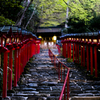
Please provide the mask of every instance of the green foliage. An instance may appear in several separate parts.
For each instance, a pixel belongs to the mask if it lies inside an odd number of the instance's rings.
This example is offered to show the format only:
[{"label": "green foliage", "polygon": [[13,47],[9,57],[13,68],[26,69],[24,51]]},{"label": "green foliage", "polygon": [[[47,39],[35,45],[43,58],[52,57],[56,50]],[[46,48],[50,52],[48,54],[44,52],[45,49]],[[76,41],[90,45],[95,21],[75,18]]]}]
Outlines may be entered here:
[{"label": "green foliage", "polygon": [[68,58],[65,60],[69,63],[73,62],[73,59]]},{"label": "green foliage", "polygon": [[6,18],[11,19],[14,21],[16,21],[16,16],[18,12],[22,9],[22,6],[20,4],[22,0],[0,0],[0,15],[2,15]]},{"label": "green foliage", "polygon": [[96,17],[95,16],[92,20],[91,19],[89,23],[90,23],[89,29],[92,31],[96,31],[100,30],[100,15]]},{"label": "green foliage", "polygon": [[37,4],[37,8],[39,13],[39,18],[41,18],[41,21],[40,26],[44,26],[42,27],[49,26],[55,26],[60,24],[64,22],[65,22],[66,18],[66,6],[67,8],[66,4],[62,1],[64,0],[37,0],[39,1],[35,0],[33,2],[36,6]]},{"label": "green foliage", "polygon": [[98,15],[99,17],[100,13],[100,6],[99,8],[100,4],[100,0],[70,0],[69,7],[70,10],[69,15],[68,24],[70,27],[70,29],[68,29],[69,34],[71,32],[75,33],[74,32],[76,33],[77,32],[84,32],[96,30],[100,29],[99,27],[98,27],[100,23]]},{"label": "green foliage", "polygon": [[68,32],[71,33],[77,33],[75,32],[79,33],[82,32],[86,32],[87,28],[87,24],[86,26],[84,20],[81,20],[73,18],[69,18],[68,21],[68,25],[72,27],[68,29]]},{"label": "green foliage", "polygon": [[34,15],[33,15],[31,20],[27,27],[27,29],[33,32],[34,34],[36,30],[36,29],[38,26],[40,22],[38,10],[37,12],[37,9],[36,9],[34,4],[31,4],[27,11],[26,10],[25,17],[22,24],[23,24],[24,27],[30,18],[31,16],[31,15],[33,12],[34,10]]},{"label": "green foliage", "polygon": [[15,23],[15,22],[9,19],[4,17],[5,16],[0,16],[0,25],[14,25]]}]

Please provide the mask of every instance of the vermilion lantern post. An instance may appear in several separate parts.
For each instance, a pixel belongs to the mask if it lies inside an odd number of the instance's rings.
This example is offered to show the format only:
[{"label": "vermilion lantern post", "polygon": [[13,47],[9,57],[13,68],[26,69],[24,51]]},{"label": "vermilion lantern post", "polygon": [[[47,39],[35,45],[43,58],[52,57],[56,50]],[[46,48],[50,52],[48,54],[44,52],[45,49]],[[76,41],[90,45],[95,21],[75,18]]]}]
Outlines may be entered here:
[{"label": "vermilion lantern post", "polygon": [[33,55],[37,54],[36,53],[36,49],[35,51],[36,47],[36,39],[34,37],[33,42]]},{"label": "vermilion lantern post", "polygon": [[91,75],[93,75],[93,49],[92,45],[93,39],[92,40],[93,36],[93,33],[88,33],[89,38],[89,42],[88,43],[90,47],[90,63]]},{"label": "vermilion lantern post", "polygon": [[36,45],[37,43],[37,54],[41,53],[40,52],[40,47],[41,39],[37,38]]},{"label": "vermilion lantern post", "polygon": [[32,57],[35,53],[36,41],[37,38],[36,35],[32,34]]},{"label": "vermilion lantern post", "polygon": [[6,46],[9,50],[10,51],[9,54],[9,77],[8,86],[8,90],[12,90],[12,65],[13,61],[12,56],[13,47],[12,42],[12,36],[13,38],[12,30],[11,26],[5,26],[2,31],[2,32],[6,32],[6,37],[7,35],[6,42]]},{"label": "vermilion lantern post", "polygon": [[62,51],[63,49],[62,54],[64,57],[64,47],[65,43],[64,45],[64,40],[61,40],[62,46]]},{"label": "vermilion lantern post", "polygon": [[32,48],[31,47],[33,38],[32,40],[32,32],[29,32],[28,30],[27,34],[28,32],[27,36],[29,40],[27,45],[29,46],[27,47],[28,53],[28,60],[32,57],[32,53],[31,55],[32,51]]},{"label": "vermilion lantern post", "polygon": [[22,28],[18,27],[18,34],[17,41],[19,49],[18,50],[18,76],[17,80],[19,80],[21,73],[21,52],[22,42],[21,43],[22,34],[21,29]]},{"label": "vermilion lantern post", "polygon": [[78,53],[77,55],[78,51],[77,52],[78,48],[78,44],[77,37],[78,39],[78,34],[74,34],[75,38],[74,36],[75,40],[74,43],[75,41],[75,61],[77,64],[78,57]]},{"label": "vermilion lantern post", "polygon": [[17,41],[18,33],[18,27],[14,26],[12,28],[12,32],[14,36],[12,39],[13,45],[15,49],[14,56],[14,87],[18,86],[17,85],[18,75],[18,49],[19,49]]},{"label": "vermilion lantern post", "polygon": [[[24,70],[24,68],[28,60],[28,56],[27,45],[27,31],[24,29],[22,29],[22,40],[21,40],[23,45],[21,49],[21,74]],[[23,60],[23,58],[24,58],[24,59]]]},{"label": "vermilion lantern post", "polygon": [[100,53],[100,30],[98,33],[98,38],[97,42],[98,40],[97,47],[97,66],[99,72],[100,70],[100,66],[99,68],[100,64],[100,60],[99,59],[100,55],[99,57]]},{"label": "vermilion lantern post", "polygon": [[97,70],[97,44],[99,40],[98,39],[98,32],[93,32],[93,40],[92,44],[94,48],[94,60],[95,72],[95,76],[96,78],[98,73]]},{"label": "vermilion lantern post", "polygon": [[3,70],[3,87],[2,98],[5,98],[7,95],[7,67],[8,57],[7,59],[9,50],[5,47],[6,43],[6,33],[4,32],[2,32],[4,27],[6,27],[4,26],[2,27],[0,27],[0,53],[3,52],[4,52],[4,57],[3,61],[4,59]]},{"label": "vermilion lantern post", "polygon": [[68,40],[69,43],[69,57],[71,60],[71,36],[70,34],[68,39],[69,41]]},{"label": "vermilion lantern post", "polygon": [[85,33],[86,39],[85,38],[86,44],[86,57],[87,61],[86,59],[87,63],[87,71],[89,71],[89,45],[88,44],[89,40],[88,33]]},{"label": "vermilion lantern post", "polygon": [[71,39],[73,47],[72,46],[73,50],[73,55],[72,53],[73,57],[73,63],[74,61],[74,34],[72,34],[72,39]]},{"label": "vermilion lantern post", "polygon": [[70,49],[69,40],[68,36],[69,36],[67,33],[67,41],[66,39],[67,47],[67,57],[70,58]]},{"label": "vermilion lantern post", "polygon": [[64,51],[63,55],[66,59],[66,41],[64,39],[63,46],[63,53]]},{"label": "vermilion lantern post", "polygon": [[86,44],[85,33],[83,33],[84,35],[82,39],[83,43],[83,67],[85,67],[85,61],[86,63],[85,57],[86,59],[85,54],[85,48]]},{"label": "vermilion lantern post", "polygon": [[79,34],[78,38],[79,36],[78,41],[78,65],[80,62],[79,60],[80,56],[80,47],[81,43],[80,45],[81,41],[81,33],[79,33]]},{"label": "vermilion lantern post", "polygon": [[85,52],[84,41],[84,33],[81,33],[81,66],[84,66],[84,60],[85,54],[84,56]]}]

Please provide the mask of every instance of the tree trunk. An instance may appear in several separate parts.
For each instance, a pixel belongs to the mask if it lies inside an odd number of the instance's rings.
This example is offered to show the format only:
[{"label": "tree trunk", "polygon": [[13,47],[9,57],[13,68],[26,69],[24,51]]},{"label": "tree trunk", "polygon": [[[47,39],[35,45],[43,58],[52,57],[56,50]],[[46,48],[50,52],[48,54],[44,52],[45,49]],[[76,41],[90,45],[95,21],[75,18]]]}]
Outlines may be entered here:
[{"label": "tree trunk", "polygon": [[66,19],[65,28],[68,28],[68,24],[67,26],[68,20],[67,21],[68,17],[69,8],[67,7],[66,15]]},{"label": "tree trunk", "polygon": [[20,19],[18,23],[16,23],[16,26],[21,26],[23,18],[24,18],[25,14],[25,13],[30,5],[33,1],[33,0],[30,1],[32,2],[28,2],[27,6],[26,6]]},{"label": "tree trunk", "polygon": [[32,18],[34,14],[35,9],[34,9],[29,20],[28,21],[25,27],[25,29],[26,29]]},{"label": "tree trunk", "polygon": [[[68,19],[69,7],[67,7],[66,14],[66,18],[65,28],[68,28],[68,24],[67,26],[68,21],[67,18]],[[69,0],[68,0],[66,4],[67,6],[69,4]]]}]

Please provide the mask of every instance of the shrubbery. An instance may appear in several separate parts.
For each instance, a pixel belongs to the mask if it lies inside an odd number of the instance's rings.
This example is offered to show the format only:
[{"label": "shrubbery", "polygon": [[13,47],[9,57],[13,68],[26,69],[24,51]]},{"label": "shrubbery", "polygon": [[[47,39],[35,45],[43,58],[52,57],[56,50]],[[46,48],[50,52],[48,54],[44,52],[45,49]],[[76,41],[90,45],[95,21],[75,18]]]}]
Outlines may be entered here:
[{"label": "shrubbery", "polygon": [[14,25],[15,23],[15,22],[9,19],[4,17],[5,16],[0,16],[0,25]]}]

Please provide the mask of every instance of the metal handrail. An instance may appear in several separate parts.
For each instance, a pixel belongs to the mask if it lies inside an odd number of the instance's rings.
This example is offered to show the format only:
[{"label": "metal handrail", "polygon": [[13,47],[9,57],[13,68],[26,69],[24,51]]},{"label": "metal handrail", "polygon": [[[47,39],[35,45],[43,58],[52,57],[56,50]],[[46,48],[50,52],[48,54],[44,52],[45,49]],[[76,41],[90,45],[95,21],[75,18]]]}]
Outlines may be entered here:
[{"label": "metal handrail", "polygon": [[[68,100],[69,100],[69,68],[60,61],[58,59],[52,52],[49,48],[49,57],[51,58],[51,62],[55,65],[54,66],[58,73],[58,79],[62,82],[64,82],[61,93],[60,94],[59,100],[66,100],[66,97],[67,99]],[[67,86],[67,98],[66,96],[66,85]],[[64,72],[67,71],[67,73]],[[61,66],[60,67],[60,65],[61,65]],[[66,69],[67,69],[67,70],[66,71]]]},{"label": "metal handrail", "polygon": [[59,54],[61,54],[61,50],[59,45],[57,44],[56,44]]}]

